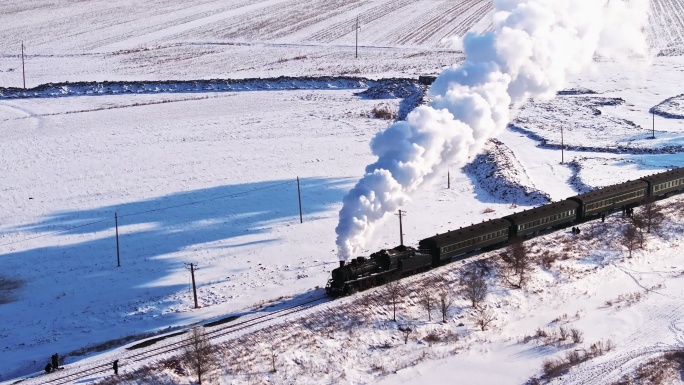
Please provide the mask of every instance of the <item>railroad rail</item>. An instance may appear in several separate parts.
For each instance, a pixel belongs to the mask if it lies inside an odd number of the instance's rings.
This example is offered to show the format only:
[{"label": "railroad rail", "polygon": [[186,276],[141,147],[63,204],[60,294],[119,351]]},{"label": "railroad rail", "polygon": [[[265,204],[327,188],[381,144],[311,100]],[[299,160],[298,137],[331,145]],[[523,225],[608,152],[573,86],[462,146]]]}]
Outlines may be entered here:
[{"label": "railroad rail", "polygon": [[[102,360],[88,364],[76,365],[72,364],[64,366],[64,369],[50,373],[38,374],[12,382],[12,384],[31,385],[36,384],[63,385],[72,384],[77,381],[82,382],[88,377],[99,376],[112,373],[112,359],[118,359],[120,369],[127,362],[134,362],[138,364],[161,358],[167,355],[179,352],[188,345],[183,335],[186,331],[172,333],[162,339],[151,343],[149,348],[145,347],[136,348],[130,347],[121,355],[109,358],[106,362]],[[206,330],[205,335],[211,340],[217,340],[223,337],[240,332],[246,332],[250,329],[257,329],[265,324],[280,321],[284,321],[286,317],[299,313],[332,300],[328,297],[324,296],[250,318],[241,320],[239,318],[214,326],[205,326]],[[136,345],[143,345],[146,341],[142,341]],[[157,339],[163,336],[150,339]]]}]

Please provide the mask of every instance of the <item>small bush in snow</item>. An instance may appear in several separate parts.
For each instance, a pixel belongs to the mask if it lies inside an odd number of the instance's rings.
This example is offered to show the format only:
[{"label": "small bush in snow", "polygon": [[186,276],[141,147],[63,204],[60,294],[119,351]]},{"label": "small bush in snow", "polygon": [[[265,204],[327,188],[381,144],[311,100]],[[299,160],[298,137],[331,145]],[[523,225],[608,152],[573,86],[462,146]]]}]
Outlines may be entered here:
[{"label": "small bush in snow", "polygon": [[567,363],[572,366],[576,365],[582,362],[585,358],[583,354],[578,350],[571,350],[567,352],[566,351],[566,355]]},{"label": "small bush in snow", "polygon": [[374,107],[371,112],[371,116],[375,118],[387,120],[392,120],[396,119],[397,115],[393,108],[386,104],[383,103]]},{"label": "small bush in snow", "polygon": [[572,339],[574,343],[578,344],[583,342],[583,332],[575,328],[573,328],[570,330]]},{"label": "small bush in snow", "polygon": [[544,378],[549,379],[559,376],[565,372],[570,366],[566,361],[559,358],[555,359],[545,360],[542,365],[542,369]]},{"label": "small bush in snow", "polygon": [[439,335],[439,334],[434,331],[431,331],[422,339],[427,342],[430,346],[434,343],[436,343],[440,341],[441,339]]},{"label": "small bush in snow", "polygon": [[564,314],[560,316],[555,318],[555,319],[550,322],[553,323],[557,323],[563,321],[565,321],[564,322],[568,320],[568,316],[567,313],[564,313]]}]

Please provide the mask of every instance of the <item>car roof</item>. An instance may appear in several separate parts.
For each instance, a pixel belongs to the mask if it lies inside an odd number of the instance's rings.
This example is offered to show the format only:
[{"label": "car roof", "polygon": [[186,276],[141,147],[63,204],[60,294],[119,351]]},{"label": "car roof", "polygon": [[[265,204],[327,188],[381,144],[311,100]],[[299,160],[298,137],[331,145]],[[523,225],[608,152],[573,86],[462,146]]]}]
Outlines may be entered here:
[{"label": "car roof", "polygon": [[579,208],[579,205],[577,202],[569,200],[564,200],[557,202],[548,204],[535,208],[512,214],[505,217],[511,221],[515,225],[530,222],[528,221],[544,218],[559,213]]},{"label": "car roof", "polygon": [[624,192],[628,192],[628,190],[636,190],[640,188],[645,188],[648,186],[647,182],[640,180],[635,180],[619,184],[596,189],[589,192],[572,197],[573,198],[579,199],[586,203],[589,202],[613,196]]},{"label": "car roof", "polygon": [[494,219],[455,230],[450,231],[420,240],[419,245],[427,245],[439,247],[444,244],[453,244],[455,240],[465,240],[480,235],[503,229],[508,229],[512,224],[507,220],[499,218],[501,219]]}]

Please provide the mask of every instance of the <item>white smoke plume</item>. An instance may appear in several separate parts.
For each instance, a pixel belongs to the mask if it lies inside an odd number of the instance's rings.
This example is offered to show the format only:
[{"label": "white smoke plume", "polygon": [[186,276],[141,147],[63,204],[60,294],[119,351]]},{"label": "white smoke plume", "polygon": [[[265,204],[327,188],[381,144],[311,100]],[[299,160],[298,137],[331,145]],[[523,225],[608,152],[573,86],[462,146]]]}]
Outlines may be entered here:
[{"label": "white smoke plume", "polygon": [[568,77],[591,68],[597,55],[608,58],[621,59],[636,56],[648,57],[648,50],[645,33],[648,21],[649,0],[494,0],[493,31],[481,35],[467,34],[462,43],[466,61],[445,70],[429,89],[433,100],[429,106],[421,106],[409,114],[406,121],[396,123],[377,135],[371,142],[371,150],[379,159],[366,168],[364,176],[344,198],[336,231],[339,258],[345,260],[362,250],[376,223],[388,213],[393,213],[409,200],[409,195],[428,177],[448,167],[461,167],[479,152],[487,140],[498,135],[510,120],[510,110],[530,98],[551,98],[566,86]]}]

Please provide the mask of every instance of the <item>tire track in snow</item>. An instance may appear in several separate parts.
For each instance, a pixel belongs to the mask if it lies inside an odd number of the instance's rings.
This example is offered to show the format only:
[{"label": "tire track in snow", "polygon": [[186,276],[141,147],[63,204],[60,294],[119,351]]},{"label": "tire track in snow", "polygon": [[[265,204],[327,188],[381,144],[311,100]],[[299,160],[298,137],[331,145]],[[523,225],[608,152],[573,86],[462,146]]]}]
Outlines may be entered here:
[{"label": "tire track in snow", "polygon": [[[350,19],[333,24],[315,33],[304,39],[305,42],[308,41],[324,43],[329,43],[346,35],[354,32],[353,26],[356,24],[356,19]],[[359,24],[369,24],[374,21],[383,17],[388,14],[405,7],[413,2],[412,0],[394,0],[372,8],[359,15]]]},{"label": "tire track in snow", "polygon": [[[483,4],[479,8],[469,16],[460,24],[450,31],[443,36],[440,40],[451,37],[456,36],[462,37],[474,26],[481,20],[490,12],[493,10],[493,3],[487,2]],[[491,31],[491,23],[489,28]]]},{"label": "tire track in snow", "polygon": [[98,51],[102,51],[128,49],[173,35],[174,35],[221,21],[225,19],[240,16],[258,10],[269,7],[277,6],[278,4],[286,2],[286,0],[267,0],[262,2],[241,7],[237,9],[233,9],[178,25],[174,25],[163,29],[107,45],[99,48]]},{"label": "tire track in snow", "polygon": [[41,117],[42,115],[35,112],[29,109],[20,107],[12,103],[2,102],[0,105],[0,109],[5,109],[10,111],[21,115],[20,117],[8,118],[0,119],[0,122],[4,121],[24,119],[28,119],[35,120],[35,128],[40,130],[43,126],[43,121]]},{"label": "tire track in snow", "polygon": [[[577,385],[601,385],[619,380],[624,374],[632,370],[645,361],[655,356],[682,347],[684,339],[684,334],[677,324],[684,320],[684,303],[678,300],[682,293],[673,296],[659,297],[650,304],[641,306],[645,315],[644,319],[631,335],[622,341],[616,341],[622,352],[614,354],[612,358],[607,354],[589,361],[570,369],[569,374],[557,379],[552,380],[550,384]],[[675,344],[660,342],[653,343],[649,341],[663,340],[665,328],[674,334]],[[608,357],[607,361],[595,364],[591,361],[603,360]]]},{"label": "tire track in snow", "polygon": [[[416,25],[411,24],[404,29],[410,29],[391,41],[394,43],[402,45],[411,43],[416,44],[421,44],[435,35],[440,30],[450,25],[456,21],[467,11],[482,2],[479,0],[467,0],[454,5],[448,3],[444,3],[435,9],[424,13],[420,18],[416,20]],[[463,21],[459,21],[457,26],[460,26]]]},{"label": "tire track in snow", "polygon": [[659,55],[668,56],[684,54],[684,4],[679,0],[651,0],[650,31],[650,43],[651,47],[657,50]]}]

